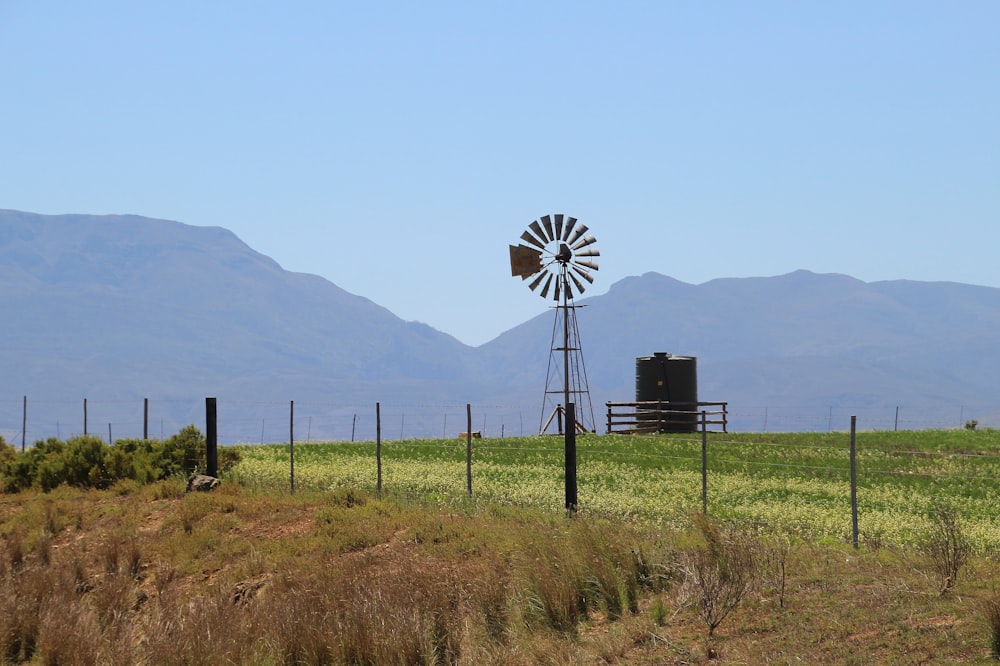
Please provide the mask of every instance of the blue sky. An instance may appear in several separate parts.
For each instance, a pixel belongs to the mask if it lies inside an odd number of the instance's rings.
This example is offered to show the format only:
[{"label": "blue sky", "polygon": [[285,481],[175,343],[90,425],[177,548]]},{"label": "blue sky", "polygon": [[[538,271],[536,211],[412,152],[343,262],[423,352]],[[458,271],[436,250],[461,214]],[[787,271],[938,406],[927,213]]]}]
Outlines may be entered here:
[{"label": "blue sky", "polygon": [[721,277],[778,275],[802,268],[864,279],[946,280],[1000,287],[1000,2],[381,2],[172,2],[0,0],[0,207],[42,213],[131,213],[229,229],[289,270],[316,273],[409,319],[423,321],[472,345],[484,342],[549,307],[509,272],[507,249],[531,221],[549,212],[573,215],[592,228],[602,254],[596,283],[586,295],[602,293],[623,277],[654,271],[694,284]]}]

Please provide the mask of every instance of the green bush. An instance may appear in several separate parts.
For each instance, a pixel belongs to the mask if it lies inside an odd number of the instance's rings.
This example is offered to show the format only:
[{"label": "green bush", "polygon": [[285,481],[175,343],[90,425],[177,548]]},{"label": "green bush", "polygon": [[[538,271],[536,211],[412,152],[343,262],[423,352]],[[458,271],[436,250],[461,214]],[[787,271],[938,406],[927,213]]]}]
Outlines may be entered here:
[{"label": "green bush", "polygon": [[112,480],[106,465],[106,461],[108,449],[98,437],[84,435],[72,438],[67,441],[62,456],[64,464],[64,479],[59,482],[78,487],[105,489],[110,486]]},{"label": "green bush", "polygon": [[15,447],[7,443],[0,434],[0,479],[5,478],[9,473],[12,465],[17,456],[17,451]]},{"label": "green bush", "polygon": [[[120,480],[133,480],[143,485],[174,476],[185,476],[206,468],[205,439],[194,425],[189,425],[165,441],[133,439],[118,440],[110,447],[94,436],[77,436],[65,442],[54,438],[36,442],[32,448],[20,453],[0,439],[0,486],[4,492],[17,492],[34,487],[47,492],[63,484],[84,488],[107,489]],[[222,463],[230,467],[240,460],[238,452],[234,450],[229,454],[222,456]]]},{"label": "green bush", "polygon": [[206,468],[206,439],[194,425],[189,425],[176,434],[167,439],[163,444],[165,461],[169,464],[168,474],[179,473],[187,475]]}]

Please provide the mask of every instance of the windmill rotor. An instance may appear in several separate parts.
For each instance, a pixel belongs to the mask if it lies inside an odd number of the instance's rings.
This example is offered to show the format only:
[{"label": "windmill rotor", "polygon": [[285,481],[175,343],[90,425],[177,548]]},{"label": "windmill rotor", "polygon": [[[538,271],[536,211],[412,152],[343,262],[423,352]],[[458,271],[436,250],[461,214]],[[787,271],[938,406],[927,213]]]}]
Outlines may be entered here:
[{"label": "windmill rotor", "polygon": [[[595,236],[586,234],[590,229],[575,218],[561,214],[543,216],[530,223],[520,238],[524,243],[510,246],[511,270],[513,275],[529,281],[529,289],[547,299],[550,292],[557,303],[563,297],[571,299],[576,295],[581,295],[594,280],[592,273],[600,267],[591,258],[600,256]],[[555,289],[550,289],[554,281]]]}]

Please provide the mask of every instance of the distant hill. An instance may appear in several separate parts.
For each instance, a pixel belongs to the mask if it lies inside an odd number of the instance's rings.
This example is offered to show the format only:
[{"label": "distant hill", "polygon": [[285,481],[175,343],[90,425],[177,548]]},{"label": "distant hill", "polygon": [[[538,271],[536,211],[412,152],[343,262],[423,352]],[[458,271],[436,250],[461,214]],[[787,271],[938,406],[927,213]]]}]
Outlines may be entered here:
[{"label": "distant hill", "polygon": [[[843,426],[851,413],[870,416],[868,427],[894,427],[895,407],[912,426],[960,425],[961,417],[996,420],[1000,410],[1000,348],[995,341],[1000,325],[1000,289],[950,283],[891,281],[868,283],[840,274],[816,274],[804,270],[776,277],[714,280],[700,285],[687,284],[653,272],[614,283],[607,294],[579,301],[584,307],[578,316],[591,386],[604,399],[627,400],[634,390],[634,358],[661,351],[698,357],[700,399],[729,401],[738,425],[746,429],[761,427],[768,411],[774,429],[827,429],[833,410],[841,419],[832,427]],[[534,319],[486,344],[480,351],[499,361],[547,334],[552,324],[547,317]],[[782,412],[802,421],[782,420]]]},{"label": "distant hill", "polygon": [[[308,437],[372,437],[372,409],[377,400],[388,408],[393,425],[385,437],[434,436],[465,430],[464,403],[477,402],[477,427],[492,435],[537,431],[552,325],[551,312],[532,319],[475,349],[423,324],[403,321],[384,308],[316,276],[286,271],[227,231],[135,216],[44,215],[0,210],[0,312],[4,312],[4,343],[0,349],[0,435],[20,438],[22,396],[29,396],[29,440],[82,431],[82,400],[88,397],[92,432],[110,423],[123,435],[135,436],[142,398],[155,404],[153,437],[202,420],[205,395],[220,399],[220,438],[244,441],[287,439],[289,402],[296,400],[296,432]],[[859,414],[868,427],[893,427],[897,406],[910,427],[960,426],[965,416],[1000,425],[1000,355],[995,340],[1000,320],[1000,290],[960,284],[899,281],[867,283],[845,276],[798,271],[784,276],[717,280],[693,286],[653,272],[620,280],[606,294],[579,301],[579,323],[593,403],[600,424],[603,402],[634,397],[634,358],[659,351],[698,356],[700,398],[730,402],[734,428],[789,430],[844,428],[849,413]]]}]

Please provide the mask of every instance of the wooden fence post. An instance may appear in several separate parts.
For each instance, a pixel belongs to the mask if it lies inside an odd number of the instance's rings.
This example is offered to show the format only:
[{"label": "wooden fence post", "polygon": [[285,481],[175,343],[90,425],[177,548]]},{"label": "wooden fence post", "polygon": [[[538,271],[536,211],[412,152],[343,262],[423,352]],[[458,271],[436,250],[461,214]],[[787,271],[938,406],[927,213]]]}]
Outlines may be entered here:
[{"label": "wooden fence post", "polygon": [[144,404],[143,427],[143,440],[148,440],[149,410],[149,401],[148,397],[144,399]]},{"label": "wooden fence post", "polygon": [[290,403],[290,427],[289,431],[290,457],[290,493],[294,495],[295,489],[294,446],[294,399]]},{"label": "wooden fence post", "polygon": [[23,398],[22,428],[21,447],[22,454],[25,450],[26,434],[27,410],[27,397],[26,394]]},{"label": "wooden fence post", "polygon": [[88,433],[88,405],[87,398],[84,398],[83,405],[83,414],[84,418],[83,425],[83,433],[85,437]]}]

